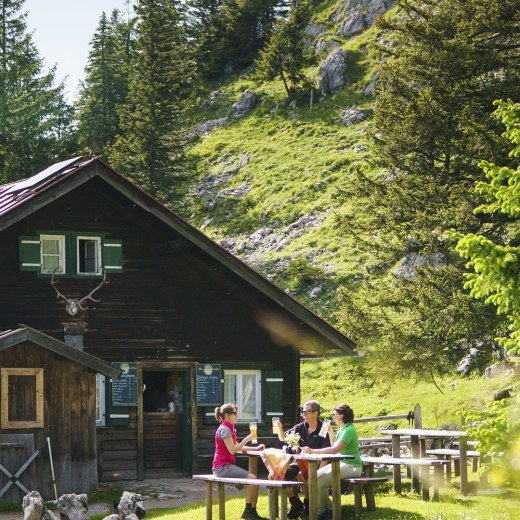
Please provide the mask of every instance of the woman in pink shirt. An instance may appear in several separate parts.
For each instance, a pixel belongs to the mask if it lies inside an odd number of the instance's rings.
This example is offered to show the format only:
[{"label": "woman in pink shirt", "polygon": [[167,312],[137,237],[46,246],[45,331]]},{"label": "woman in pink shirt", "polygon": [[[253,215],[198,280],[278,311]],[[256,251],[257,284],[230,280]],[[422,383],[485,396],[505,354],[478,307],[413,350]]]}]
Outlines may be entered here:
[{"label": "woman in pink shirt", "polygon": [[[233,404],[228,403],[215,408],[215,418],[221,423],[215,434],[215,453],[213,461],[212,470],[213,474],[218,477],[231,478],[245,478],[256,479],[255,475],[242,468],[235,465],[235,453],[240,452],[247,443],[255,437],[251,434],[245,437],[241,442],[237,442],[236,430],[234,426],[237,421],[237,407]],[[246,507],[240,518],[247,520],[267,520],[257,514],[256,507],[258,496],[258,486],[245,486],[245,491]],[[253,447],[248,447],[248,450],[260,450],[265,448],[263,444]]]}]

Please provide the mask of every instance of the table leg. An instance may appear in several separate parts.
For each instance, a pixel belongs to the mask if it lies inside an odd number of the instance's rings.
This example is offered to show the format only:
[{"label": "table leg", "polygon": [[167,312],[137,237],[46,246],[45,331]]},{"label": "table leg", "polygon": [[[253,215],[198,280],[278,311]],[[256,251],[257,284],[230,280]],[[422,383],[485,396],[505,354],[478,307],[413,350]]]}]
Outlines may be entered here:
[{"label": "table leg", "polygon": [[309,460],[308,463],[308,471],[309,479],[308,477],[309,491],[309,519],[316,519],[318,516],[318,490],[317,467],[317,461]]},{"label": "table leg", "polygon": [[226,520],[225,509],[225,488],[223,483],[219,481],[218,486],[218,491],[219,513],[219,520]]},{"label": "table leg", "polygon": [[[399,494],[400,494],[402,490],[401,483],[401,470],[399,465],[393,465],[393,473],[394,491]],[[392,435],[392,457],[400,458],[400,435]]]},{"label": "table leg", "polygon": [[[418,466],[410,466],[411,470],[412,480],[412,488],[415,493],[419,493],[420,489],[420,477],[419,479],[420,470]],[[411,436],[411,444],[412,458],[417,459],[415,458],[420,458],[420,445],[418,436]]]},{"label": "table leg", "polygon": [[257,470],[258,464],[258,457],[256,456],[249,456],[248,459],[248,471],[253,474],[253,475],[258,476]]},{"label": "table leg", "polygon": [[280,489],[280,520],[287,520],[287,494],[286,487],[285,489],[284,487]]},{"label": "table leg", "polygon": [[443,478],[443,465],[436,465],[438,466],[434,466],[434,471],[433,494],[433,500],[437,501],[438,499],[439,501],[439,487],[441,486]]},{"label": "table leg", "polygon": [[332,511],[333,515],[333,520],[341,520],[341,488],[340,467],[340,463],[337,459],[332,462],[332,499],[333,507]]},{"label": "table leg", "polygon": [[466,437],[460,437],[459,443],[460,457],[460,488],[462,495],[467,495],[469,492],[468,486],[467,465],[467,441]]},{"label": "table leg", "polygon": [[446,455],[448,456],[445,456],[445,460],[447,460],[448,464],[446,464],[445,472],[446,476],[446,481],[448,485],[451,481],[452,465],[452,460],[450,455]]},{"label": "table leg", "polygon": [[206,483],[206,520],[212,520],[212,505],[213,499],[212,501],[213,496],[212,491],[212,482],[208,481]]}]

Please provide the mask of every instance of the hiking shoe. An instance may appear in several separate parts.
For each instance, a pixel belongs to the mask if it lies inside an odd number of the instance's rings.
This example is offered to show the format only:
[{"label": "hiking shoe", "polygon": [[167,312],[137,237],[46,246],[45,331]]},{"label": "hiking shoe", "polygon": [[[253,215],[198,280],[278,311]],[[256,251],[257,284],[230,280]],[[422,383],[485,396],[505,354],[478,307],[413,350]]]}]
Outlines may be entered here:
[{"label": "hiking shoe", "polygon": [[257,509],[245,509],[241,516],[241,519],[246,520],[268,520],[267,518],[259,516],[256,510]]},{"label": "hiking shoe", "polygon": [[302,501],[298,498],[296,496],[296,498],[292,503],[291,501],[291,506],[288,512],[287,517],[289,519],[296,519],[303,515],[304,511],[304,505]]}]

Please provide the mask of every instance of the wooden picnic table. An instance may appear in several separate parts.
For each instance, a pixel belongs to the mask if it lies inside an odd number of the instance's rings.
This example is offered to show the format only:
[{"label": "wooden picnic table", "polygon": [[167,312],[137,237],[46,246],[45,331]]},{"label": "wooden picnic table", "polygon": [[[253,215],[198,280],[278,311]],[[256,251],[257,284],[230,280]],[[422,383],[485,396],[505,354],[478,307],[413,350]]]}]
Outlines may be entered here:
[{"label": "wooden picnic table", "polygon": [[[424,440],[427,438],[437,439],[448,438],[457,438],[459,442],[460,476],[460,490],[462,495],[467,495],[469,492],[468,486],[467,465],[467,431],[461,431],[436,430],[422,429],[398,429],[394,430],[384,429],[380,433],[392,436],[392,457],[400,457],[400,451],[401,437],[410,436],[412,453],[412,458],[422,457],[426,456],[426,450]],[[419,492],[419,480],[418,471],[412,470],[412,482],[414,491]],[[394,481],[394,487],[400,480],[400,466],[395,466],[393,471]],[[430,471],[426,469],[423,471]]]},{"label": "wooden picnic table", "polygon": [[[354,456],[350,455],[336,454],[311,454],[301,453],[291,455],[296,460],[303,460],[308,462],[309,505],[309,519],[316,519],[318,516],[318,481],[317,472],[319,463],[324,462],[332,462],[332,486],[333,520],[341,520],[341,492],[340,461],[345,460],[353,460]],[[242,452],[252,457],[257,457],[261,455],[261,451],[251,451],[243,450]]]}]

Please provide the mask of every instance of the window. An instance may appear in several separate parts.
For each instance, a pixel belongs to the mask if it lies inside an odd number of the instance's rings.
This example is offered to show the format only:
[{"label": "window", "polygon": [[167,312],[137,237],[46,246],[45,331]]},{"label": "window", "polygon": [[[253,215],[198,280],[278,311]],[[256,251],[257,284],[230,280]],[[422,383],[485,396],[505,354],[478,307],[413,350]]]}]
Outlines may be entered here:
[{"label": "window", "polygon": [[98,237],[85,237],[79,236],[77,239],[77,274],[87,274],[96,275],[101,272],[101,239]]},{"label": "window", "polygon": [[65,273],[65,236],[61,235],[41,235],[40,238],[41,264],[41,272],[44,273]]},{"label": "window", "polygon": [[105,378],[102,374],[97,374],[96,379],[96,426],[105,426]]},{"label": "window", "polygon": [[2,368],[0,371],[1,396],[0,413],[0,427],[7,429],[40,428],[44,428],[44,399],[43,368]]},{"label": "window", "polygon": [[260,421],[261,415],[261,390],[260,386],[261,376],[261,371],[257,370],[224,370],[224,402],[228,402],[235,403],[238,408],[238,421],[245,422],[252,420]]}]

